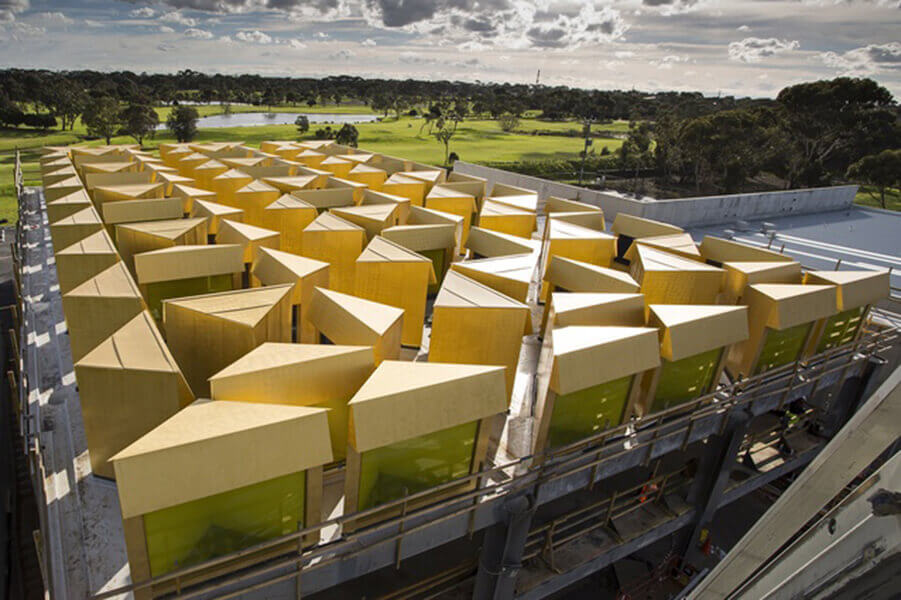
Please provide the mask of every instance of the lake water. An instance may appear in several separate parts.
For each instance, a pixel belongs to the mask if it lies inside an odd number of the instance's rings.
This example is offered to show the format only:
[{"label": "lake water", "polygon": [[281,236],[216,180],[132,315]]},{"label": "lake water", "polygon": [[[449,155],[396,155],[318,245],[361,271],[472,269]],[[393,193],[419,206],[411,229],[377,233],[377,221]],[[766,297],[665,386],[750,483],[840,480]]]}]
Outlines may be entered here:
[{"label": "lake water", "polygon": [[[305,115],[311,124],[324,123],[340,124],[349,123],[362,123],[375,121],[380,117],[370,114],[313,113],[280,112],[276,113],[252,112],[250,113],[234,113],[230,115],[223,114],[199,118],[197,122],[197,128],[248,127],[270,125],[293,125],[298,116]],[[165,123],[161,123],[158,129],[166,129]]]}]

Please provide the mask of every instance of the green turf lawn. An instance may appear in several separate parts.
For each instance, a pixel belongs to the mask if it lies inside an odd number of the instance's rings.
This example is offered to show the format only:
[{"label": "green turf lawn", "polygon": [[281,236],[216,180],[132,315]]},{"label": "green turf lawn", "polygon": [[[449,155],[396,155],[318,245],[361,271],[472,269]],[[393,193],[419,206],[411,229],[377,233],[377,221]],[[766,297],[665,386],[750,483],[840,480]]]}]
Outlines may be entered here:
[{"label": "green turf lawn", "polygon": [[[878,189],[868,186],[861,186],[855,198],[855,203],[865,206],[881,208]],[[901,211],[901,189],[890,189],[886,190],[886,209],[897,211]],[[872,190],[872,195],[868,192]]]},{"label": "green turf lawn", "polygon": [[[514,162],[524,160],[563,159],[577,157],[583,146],[581,138],[570,134],[580,131],[580,124],[573,122],[547,122],[525,117],[514,132],[504,132],[494,120],[468,120],[461,123],[449,147],[463,160],[470,162]],[[13,176],[14,148],[22,150],[27,185],[41,185],[37,162],[40,147],[50,145],[64,145],[81,142],[87,132],[79,119],[72,131],[17,129],[0,129],[0,217],[14,220],[16,215]],[[399,120],[390,117],[380,122],[357,124],[360,148],[437,165],[443,164],[445,148],[423,127],[421,118],[403,117]],[[247,145],[257,147],[265,140],[313,139],[310,133],[299,139],[294,125],[265,125],[261,126],[199,129],[195,142],[243,140]],[[329,105],[310,108],[305,105],[273,107],[278,112],[336,112],[356,114],[372,114],[367,106],[343,104],[339,107]],[[175,141],[168,131],[161,131],[152,139],[145,140],[144,147],[153,150],[161,143]],[[622,144],[621,139],[595,138],[593,149],[599,153],[604,145],[613,152]],[[592,130],[617,132],[627,130],[628,123],[619,121],[595,126]],[[195,106],[202,117],[224,112],[219,104]],[[233,112],[261,112],[261,107],[232,105]],[[118,136],[111,139],[114,144],[136,143],[134,138]],[[157,107],[162,122],[172,107]],[[84,143],[91,145],[102,145],[105,140],[92,140]]]}]

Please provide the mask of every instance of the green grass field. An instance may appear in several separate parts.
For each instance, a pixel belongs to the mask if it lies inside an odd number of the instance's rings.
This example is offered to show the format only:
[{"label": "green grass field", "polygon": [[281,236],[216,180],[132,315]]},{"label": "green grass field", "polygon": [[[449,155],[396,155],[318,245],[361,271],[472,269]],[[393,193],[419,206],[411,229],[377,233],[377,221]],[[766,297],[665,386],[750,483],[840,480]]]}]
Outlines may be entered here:
[{"label": "green grass field", "polygon": [[[564,159],[577,157],[584,144],[577,134],[581,126],[574,122],[547,122],[525,117],[514,132],[504,132],[494,120],[470,120],[462,122],[450,144],[450,150],[467,162],[512,162],[524,160]],[[85,141],[86,129],[79,120],[72,131],[17,129],[0,129],[0,217],[14,221],[16,215],[13,179],[14,149],[21,149],[27,185],[41,185],[36,162],[39,148],[48,145],[64,145],[82,142],[92,145],[104,144],[104,140]],[[423,127],[421,118],[404,117],[399,120],[390,117],[380,122],[357,124],[360,148],[437,165],[444,162],[444,147]],[[241,140],[254,147],[267,140],[312,139],[311,132],[299,138],[294,125],[265,125],[253,127],[237,127],[200,129],[195,141],[228,141]],[[332,105],[309,107],[299,105],[273,107],[276,112],[336,112],[354,114],[372,114],[368,107],[360,105]],[[596,138],[593,147],[597,153],[605,146],[612,152],[621,146],[621,140],[614,138]],[[168,131],[161,131],[151,140],[144,140],[145,148],[153,150],[161,143],[175,141]],[[618,133],[628,130],[627,122],[614,122],[595,126],[593,130]],[[196,106],[201,116],[221,115],[223,110],[219,104]],[[260,107],[245,105],[232,105],[233,112],[260,112]],[[135,139],[125,136],[116,136],[112,143],[135,143]],[[172,108],[157,107],[162,122]]]},{"label": "green grass field", "polygon": [[[861,186],[855,198],[855,203],[865,206],[881,208],[879,200],[879,193],[877,189],[870,186]],[[901,189],[888,189],[886,193],[886,209],[897,211],[901,211]],[[872,194],[868,193],[872,190]]]}]

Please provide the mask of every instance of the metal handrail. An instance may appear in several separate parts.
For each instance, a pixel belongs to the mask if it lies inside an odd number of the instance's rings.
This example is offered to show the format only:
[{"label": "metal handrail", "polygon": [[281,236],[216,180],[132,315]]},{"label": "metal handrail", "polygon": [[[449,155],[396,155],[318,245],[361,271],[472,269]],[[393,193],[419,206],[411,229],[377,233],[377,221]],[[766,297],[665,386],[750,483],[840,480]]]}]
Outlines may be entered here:
[{"label": "metal handrail", "polygon": [[[474,481],[493,481],[495,476],[525,466],[527,470],[506,480],[486,485],[386,520],[333,541],[321,543],[300,554],[294,552],[282,558],[271,557],[235,576],[240,581],[290,567],[300,568],[305,572],[323,567],[373,547],[398,541],[422,529],[477,510],[480,505],[478,500],[490,496],[509,496],[594,467],[622,456],[647,448],[650,456],[654,444],[680,434],[687,442],[692,430],[692,423],[704,418],[719,416],[726,422],[733,410],[747,407],[757,399],[768,397],[786,388],[786,382],[804,371],[806,385],[817,381],[832,373],[847,369],[863,355],[873,354],[898,342],[899,330],[887,328],[880,331],[866,330],[857,341],[833,349],[811,358],[807,363],[798,362],[730,384],[688,403],[616,427],[589,438],[589,447],[581,442],[540,455],[528,455],[367,510],[340,516],[242,550],[139,582],[96,594],[91,598],[98,600],[166,584],[178,584],[184,579],[228,562],[250,557],[300,540],[325,528],[359,520],[363,517],[400,508],[413,502]],[[656,434],[648,441],[637,440],[629,449],[604,454],[604,450],[615,450],[619,438],[657,432],[667,429],[660,438]],[[196,597],[235,583],[227,577],[177,597],[183,598]],[[364,540],[374,533],[390,529],[396,533],[377,540]],[[265,580],[269,584],[299,576],[296,572]],[[399,528],[404,522],[419,521],[417,526]],[[830,363],[843,358],[838,367]],[[463,507],[446,512],[458,504]],[[423,519],[431,514],[436,518]]]}]

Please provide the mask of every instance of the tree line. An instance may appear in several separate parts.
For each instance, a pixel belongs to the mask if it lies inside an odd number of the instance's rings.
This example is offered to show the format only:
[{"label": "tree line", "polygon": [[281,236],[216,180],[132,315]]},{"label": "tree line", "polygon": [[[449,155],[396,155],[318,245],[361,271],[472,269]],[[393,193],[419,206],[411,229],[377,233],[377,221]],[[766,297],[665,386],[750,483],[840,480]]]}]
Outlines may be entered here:
[{"label": "tree line", "polygon": [[[196,132],[196,111],[184,103],[221,102],[227,109],[233,101],[271,107],[278,105],[364,104],[385,115],[422,117],[420,128],[444,145],[446,163],[452,160],[451,142],[460,123],[469,118],[492,118],[504,132],[515,132],[526,112],[539,119],[578,121],[586,141],[579,170],[607,167],[635,175],[651,172],[660,179],[706,192],[734,192],[761,174],[773,175],[789,187],[826,185],[850,179],[881,188],[898,186],[899,107],[889,91],[871,79],[840,78],[788,86],[774,99],[707,97],[700,93],[672,92],[649,93],[633,90],[590,90],[560,86],[379,79],[343,76],[321,78],[277,78],[254,75],[212,75],[186,70],[174,74],[6,69],[0,72],[0,125],[71,129],[80,116],[91,135],[106,138],[125,132],[141,143],[160,123],[153,106],[173,105],[169,126],[178,139],[191,139]],[[631,121],[621,148],[613,154],[591,150],[592,125],[619,119]],[[319,128],[312,137],[345,139],[356,143],[357,131]]]}]

